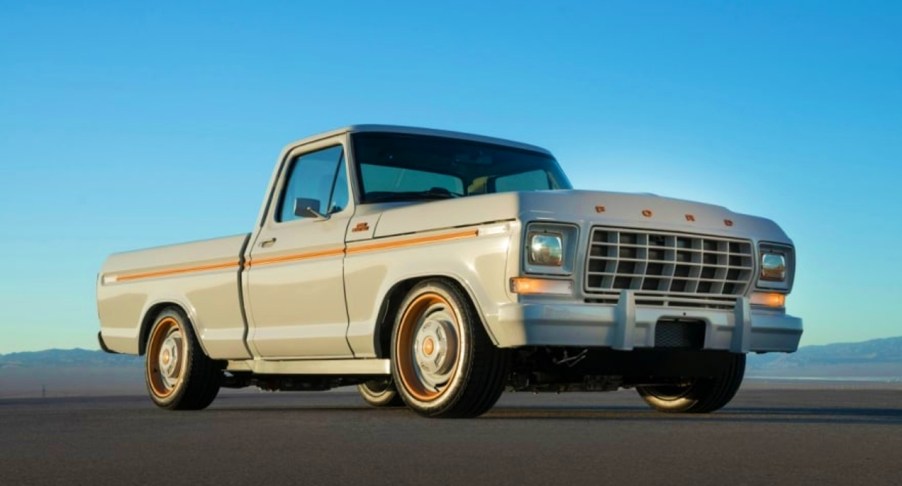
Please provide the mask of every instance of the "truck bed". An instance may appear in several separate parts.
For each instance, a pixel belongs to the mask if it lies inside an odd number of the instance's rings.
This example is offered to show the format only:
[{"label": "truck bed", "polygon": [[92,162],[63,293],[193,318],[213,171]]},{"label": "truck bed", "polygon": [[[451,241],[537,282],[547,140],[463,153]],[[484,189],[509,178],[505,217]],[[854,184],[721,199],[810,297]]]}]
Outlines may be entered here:
[{"label": "truck bed", "polygon": [[208,355],[215,359],[242,359],[251,357],[244,344],[246,325],[241,307],[240,272],[243,264],[242,254],[250,234],[244,234],[187,243],[114,254],[104,262],[97,281],[98,311],[101,324],[101,339],[104,346],[115,353],[142,354],[147,322],[141,316],[151,316],[167,302],[179,304],[186,310]]}]

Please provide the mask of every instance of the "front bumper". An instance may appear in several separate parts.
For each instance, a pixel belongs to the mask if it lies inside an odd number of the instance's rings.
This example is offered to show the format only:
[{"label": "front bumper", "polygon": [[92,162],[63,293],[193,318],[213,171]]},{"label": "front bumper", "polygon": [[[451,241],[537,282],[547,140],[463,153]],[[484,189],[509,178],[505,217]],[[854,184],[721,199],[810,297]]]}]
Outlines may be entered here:
[{"label": "front bumper", "polygon": [[662,320],[683,319],[703,322],[705,326],[703,350],[724,350],[737,353],[758,352],[796,352],[803,331],[802,320],[779,311],[752,308],[747,297],[740,297],[734,310],[666,307],[637,306],[632,291],[622,291],[617,305],[562,302],[525,302],[505,304],[500,307],[497,319],[490,328],[499,347],[546,346],[607,347],[619,350],[655,347],[655,326]]}]

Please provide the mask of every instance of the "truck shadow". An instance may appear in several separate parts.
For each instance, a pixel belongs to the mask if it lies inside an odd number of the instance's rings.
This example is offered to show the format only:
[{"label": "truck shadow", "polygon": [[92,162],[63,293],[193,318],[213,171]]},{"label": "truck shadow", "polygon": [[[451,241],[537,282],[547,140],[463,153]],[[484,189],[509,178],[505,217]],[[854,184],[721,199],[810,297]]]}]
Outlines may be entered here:
[{"label": "truck shadow", "polygon": [[[696,424],[709,423],[739,424],[745,423],[780,424],[817,424],[902,426],[902,408],[850,407],[730,407],[711,414],[675,414],[661,413],[639,406],[610,406],[604,407],[558,406],[551,407],[535,406],[497,406],[479,418],[471,420],[488,421],[573,421],[662,422]],[[416,413],[405,408],[376,409],[365,405],[310,404],[306,406],[295,403],[289,404],[219,408],[214,406],[208,413],[233,414],[316,414],[365,416],[369,419],[378,419],[379,415],[391,420],[408,417],[412,420],[421,419]]]},{"label": "truck shadow", "polygon": [[659,421],[697,423],[759,423],[784,424],[891,425],[902,426],[902,408],[841,407],[730,407],[711,414],[677,414],[661,413],[639,407],[606,407],[602,408],[564,407],[522,408],[503,407],[494,409],[481,418],[488,420],[590,420],[594,419],[608,421]]}]

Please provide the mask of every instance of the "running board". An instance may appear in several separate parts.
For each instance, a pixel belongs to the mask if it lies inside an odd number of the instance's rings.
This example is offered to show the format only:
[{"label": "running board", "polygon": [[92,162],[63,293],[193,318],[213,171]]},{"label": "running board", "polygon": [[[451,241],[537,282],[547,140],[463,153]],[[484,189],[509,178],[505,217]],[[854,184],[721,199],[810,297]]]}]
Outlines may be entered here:
[{"label": "running board", "polygon": [[391,374],[390,359],[334,359],[312,360],[257,360],[241,360],[229,361],[226,370],[236,372],[251,372],[257,374],[317,375],[387,375]]}]

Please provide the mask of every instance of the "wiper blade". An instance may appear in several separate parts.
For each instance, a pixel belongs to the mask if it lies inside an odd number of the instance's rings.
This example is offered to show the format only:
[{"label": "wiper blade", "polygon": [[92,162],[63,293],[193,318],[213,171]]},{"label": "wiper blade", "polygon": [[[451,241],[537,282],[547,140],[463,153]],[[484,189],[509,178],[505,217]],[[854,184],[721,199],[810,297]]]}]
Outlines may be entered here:
[{"label": "wiper blade", "polygon": [[410,193],[410,194],[419,198],[438,199],[451,199],[463,196],[461,194],[453,193],[449,191],[443,190],[439,191],[430,189],[429,191],[424,191],[416,193]]},{"label": "wiper blade", "polygon": [[464,196],[464,195],[444,190],[437,190],[431,189],[427,191],[395,193],[373,195],[366,198],[368,202],[385,202],[398,201],[421,200],[436,200],[451,199]]}]

